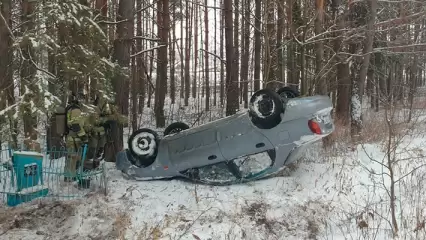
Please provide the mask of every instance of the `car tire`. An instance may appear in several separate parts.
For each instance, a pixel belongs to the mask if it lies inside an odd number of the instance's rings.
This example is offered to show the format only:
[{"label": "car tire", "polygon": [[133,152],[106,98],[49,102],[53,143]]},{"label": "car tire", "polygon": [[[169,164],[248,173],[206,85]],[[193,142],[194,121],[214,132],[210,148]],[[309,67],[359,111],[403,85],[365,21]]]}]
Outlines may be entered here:
[{"label": "car tire", "polygon": [[284,99],[295,98],[299,97],[300,95],[299,91],[290,87],[283,87],[279,89],[278,88],[277,94],[281,96],[280,97]]},{"label": "car tire", "polygon": [[164,136],[177,133],[190,128],[188,125],[182,122],[175,122],[171,124],[164,130]]},{"label": "car tire", "polygon": [[249,107],[249,115],[254,125],[262,129],[270,129],[278,125],[281,121],[281,115],[284,111],[284,107],[281,100],[280,96],[274,91],[269,89],[261,89],[253,94],[250,100]]},{"label": "car tire", "polygon": [[154,131],[147,128],[143,128],[136,131],[131,134],[128,140],[128,147],[130,152],[139,162],[138,166],[146,167],[150,165],[154,162],[158,152],[159,143],[159,139],[158,134]]}]

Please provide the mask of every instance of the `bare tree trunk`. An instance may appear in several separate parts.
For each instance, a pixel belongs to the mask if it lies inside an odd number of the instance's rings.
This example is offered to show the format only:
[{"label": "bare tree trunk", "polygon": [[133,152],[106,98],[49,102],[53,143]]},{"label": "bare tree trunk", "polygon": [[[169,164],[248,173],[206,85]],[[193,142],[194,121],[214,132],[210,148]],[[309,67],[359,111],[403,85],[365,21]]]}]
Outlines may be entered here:
[{"label": "bare tree trunk", "polygon": [[[152,77],[154,61],[154,50],[151,54],[153,55],[150,57],[149,72],[149,79],[147,79],[153,81]],[[147,107],[151,107],[152,103],[151,104],[152,99],[152,95],[154,90],[153,87],[152,88],[150,84],[148,84],[148,92]],[[155,21],[151,21],[151,25],[150,30],[152,32],[154,31],[155,23]],[[152,19],[156,19],[155,18],[157,14],[155,9],[152,9]],[[152,41],[150,47],[153,47]],[[159,11],[161,10],[156,10]],[[157,77],[158,79],[158,76]]]},{"label": "bare tree trunk", "polygon": [[223,9],[225,17],[225,29],[226,51],[226,96],[227,100],[226,105],[226,116],[235,114],[238,107],[238,83],[235,79],[235,67],[234,67],[236,63],[235,54],[233,43],[233,29],[232,2],[225,0]]},{"label": "bare tree trunk", "polygon": [[[225,74],[224,65],[222,61],[221,65],[220,70],[220,104],[223,108],[224,104],[225,97],[224,95],[226,82],[225,84]],[[224,56],[224,28],[221,27],[220,30],[220,58],[223,62]],[[221,3],[222,9],[220,13],[221,18],[220,21],[220,26],[224,26],[225,11],[223,10],[224,2],[226,0],[222,0]]]},{"label": "bare tree trunk", "polygon": [[[162,47],[158,49],[157,72],[155,100],[155,104],[156,126],[159,127],[165,127],[164,104],[167,85],[167,47]],[[160,42],[161,45],[167,45],[169,30],[170,19],[169,18],[169,0],[162,0],[157,2],[157,8],[158,12],[157,19]]]},{"label": "bare tree trunk", "polygon": [[[108,11],[107,0],[96,0],[95,3],[96,13],[101,15],[101,16],[100,20],[107,20],[107,15]],[[96,91],[100,88],[97,86],[98,82],[96,78],[91,78],[90,81],[90,96],[88,96],[92,98],[96,95]],[[95,42],[94,45],[95,45],[95,49],[98,53],[100,57],[103,57],[107,58],[108,56],[108,52],[106,46],[105,48],[99,44]],[[106,24],[100,24],[101,27],[106,37],[108,33],[108,28]]]},{"label": "bare tree trunk", "polygon": [[[217,57],[215,57],[213,61],[214,61],[214,94],[213,105],[216,106],[217,104]],[[215,7],[214,10],[214,37],[215,35],[214,42],[214,55],[217,56],[217,17],[217,12]],[[215,0],[214,1],[214,6],[216,6],[217,1]],[[221,64],[222,66],[222,63]]]},{"label": "bare tree trunk", "polygon": [[276,24],[275,19],[275,2],[271,0],[265,1],[266,7],[265,5],[266,27],[265,41],[264,62],[264,75],[263,80],[267,88],[274,89],[276,85],[275,80],[276,82],[276,66],[277,62],[276,47],[276,37],[275,30]]},{"label": "bare tree trunk", "polygon": [[186,29],[185,59],[185,97],[184,102],[185,106],[189,106],[190,86],[190,62],[191,44],[192,34],[191,36],[192,31],[188,30],[192,28],[192,14],[193,8],[190,9],[189,4],[191,3],[188,1],[186,1]]},{"label": "bare tree trunk", "polygon": [[240,56],[239,49],[239,18],[240,0],[233,0],[234,12],[233,11],[234,15],[233,21],[234,25],[233,32],[233,39],[234,55],[234,59],[235,65],[233,65],[233,70],[235,71],[235,75],[232,75],[235,77],[234,81],[236,81],[237,85],[236,90],[238,91],[234,94],[238,94],[236,99],[239,100],[240,93],[241,89],[240,90],[241,86],[239,75],[239,60]]},{"label": "bare tree trunk", "polygon": [[[316,56],[315,80],[316,88],[316,92],[319,94],[326,94],[327,92],[327,86],[326,81],[321,79],[323,65],[322,63],[324,56],[324,46],[323,41],[317,41],[315,46]],[[316,9],[315,30],[315,35],[318,35],[322,33],[323,22],[324,14],[324,0],[317,0],[315,1],[316,5]]]},{"label": "bare tree trunk", "polygon": [[[350,89],[349,66],[346,60],[346,56],[342,54],[338,54],[336,58],[337,60],[336,71],[337,71],[336,75],[338,84],[337,90],[336,103],[336,114],[337,118],[341,121],[343,125],[349,124],[350,114],[349,115],[350,107],[350,100],[349,102]],[[337,29],[344,29],[345,25],[344,15],[342,14],[337,15],[337,8],[339,8],[341,4],[341,0],[333,0],[333,4],[334,8],[333,11],[333,15],[337,17]],[[337,54],[342,50],[342,36],[336,33],[334,43],[334,50]]]},{"label": "bare tree trunk", "polygon": [[173,104],[175,103],[176,93],[175,95],[176,90],[175,83],[175,64],[176,52],[175,54],[176,38],[175,30],[176,22],[176,3],[172,3],[172,9],[173,29],[172,36],[168,38],[172,39],[171,43],[169,44],[170,48],[169,53],[170,51],[170,93],[171,103]]},{"label": "bare tree trunk", "polygon": [[[409,115],[407,121],[409,123],[412,119],[412,114],[414,98],[415,92],[418,84],[418,80],[423,75],[418,75],[418,70],[419,72],[418,65],[418,55],[416,54],[413,59],[412,64],[410,68],[409,74],[410,72],[409,86],[410,86],[408,94],[408,99],[410,107]],[[414,28],[414,42],[417,43],[418,41],[420,29],[420,24],[416,24]]]},{"label": "bare tree trunk", "polygon": [[[375,106],[374,86],[374,82],[375,76],[374,71],[371,66],[372,65],[374,65],[372,62],[367,73],[367,93],[370,99],[370,106],[373,110]],[[371,62],[373,59],[372,57]]]},{"label": "bare tree trunk", "polygon": [[[387,86],[385,73],[386,73],[385,61],[383,53],[379,52],[375,53],[374,54],[374,65],[375,69],[377,69],[375,76],[376,89],[375,92],[375,111],[377,112],[379,111],[379,107],[380,99],[385,99],[383,98],[387,96]],[[385,39],[387,34],[381,34],[377,36],[378,40],[378,41],[374,43],[377,47],[379,47],[384,44],[383,38],[384,39]]]},{"label": "bare tree trunk", "polygon": [[[48,149],[54,148],[58,149],[64,145],[64,143],[62,140],[62,136],[57,132],[56,123],[56,117],[53,115],[51,115],[49,121],[49,126],[47,130],[47,145]],[[62,101],[62,105],[65,106],[66,95],[64,91],[63,92],[65,83],[61,81],[57,79],[51,79],[48,84],[48,88],[49,92],[56,96],[59,96]],[[56,76],[57,74],[57,58],[53,50],[49,49],[48,52],[48,72]],[[57,35],[57,30],[55,27],[55,22],[52,17],[48,17],[46,27],[47,25],[47,34],[52,37]],[[51,155],[50,158],[53,159],[54,155]]]},{"label": "bare tree trunk", "polygon": [[243,51],[242,64],[241,62],[242,68],[242,72],[241,72],[243,84],[243,92],[244,108],[248,108],[248,73],[250,49],[250,2],[249,0],[245,0],[244,22],[245,22],[244,26],[243,43]]},{"label": "bare tree trunk", "polygon": [[[307,24],[303,23],[302,26],[305,26],[300,30],[302,31],[301,36],[299,40],[302,44],[299,45],[300,53],[298,58],[299,62],[298,66],[300,66],[300,84],[298,85],[306,86],[304,87],[308,86],[308,80],[306,77],[306,70],[310,68],[306,66],[305,67],[306,56],[306,52],[309,52],[310,48],[304,44],[308,30],[307,28]],[[303,15],[306,15],[306,8],[304,8],[303,11]],[[298,86],[293,85],[293,87],[297,87]],[[296,78],[299,79],[299,77]]]},{"label": "bare tree trunk", "polygon": [[[306,55],[308,55],[304,52],[308,51],[309,53],[309,50],[306,45],[301,45],[300,48],[300,68],[301,72],[300,83],[301,94],[303,95],[307,94],[307,90],[309,85],[308,80],[305,73],[306,73],[307,69],[309,69],[309,65],[307,64],[306,63]],[[304,37],[307,30],[305,27],[303,35]],[[305,39],[302,40],[305,41]]]},{"label": "bare tree trunk", "polygon": [[363,53],[363,59],[362,64],[360,68],[359,75],[359,79],[356,79],[357,82],[353,85],[351,107],[351,115],[352,119],[351,124],[351,131],[352,137],[359,135],[362,129],[362,109],[361,111],[362,103],[362,99],[364,92],[364,87],[370,62],[371,52],[373,47],[374,35],[374,25],[376,16],[377,8],[377,0],[368,0],[369,6],[368,8],[370,13],[369,18],[367,23],[366,38],[364,42]]},{"label": "bare tree trunk", "polygon": [[282,42],[283,36],[283,30],[285,29],[284,25],[285,17],[284,12],[285,0],[280,0],[278,1],[277,2],[278,11],[277,20],[277,43],[276,45],[278,49],[277,50],[277,71],[276,75],[277,81],[281,82],[280,83],[284,84],[285,78],[284,80],[284,75],[283,54],[283,40]]},{"label": "bare tree trunk", "polygon": [[260,75],[261,47],[261,38],[260,40],[261,32],[261,0],[255,0],[255,17],[254,44],[254,87],[253,91],[258,91],[260,88]]},{"label": "bare tree trunk", "polygon": [[[132,119],[131,121],[132,131],[136,131],[138,129],[137,125],[138,113],[138,102],[137,104],[138,98],[138,90],[139,86],[138,82],[139,76],[138,67],[136,64],[136,59],[132,57],[131,62],[131,69],[132,73],[131,78],[131,107],[132,111],[131,113]],[[132,52],[134,53],[137,51],[135,46],[132,47]],[[141,19],[137,19],[138,23]],[[139,59],[140,57],[141,56],[136,57]]]},{"label": "bare tree trunk", "polygon": [[[108,9],[110,13],[109,16],[111,19],[116,19],[117,17],[116,15],[117,11],[117,7],[115,6],[119,5],[117,3],[118,0],[111,0],[111,7],[109,8]],[[108,29],[109,35],[109,42],[112,43],[114,42],[116,35],[115,37],[116,29],[116,24],[109,24]]]},{"label": "bare tree trunk", "polygon": [[[180,97],[181,99],[185,97],[185,90],[184,92],[185,86],[185,76],[184,72],[185,66],[184,60],[185,62],[184,53],[184,22],[182,17],[180,20],[180,27],[181,25],[180,32],[180,68],[181,66],[180,71]],[[184,9],[183,0],[179,0],[180,1],[181,11],[182,16],[184,13]],[[185,49],[186,51],[187,38],[185,38]],[[186,19],[185,23],[187,26],[188,20],[187,16]]]},{"label": "bare tree trunk", "polygon": [[396,237],[399,231],[398,226],[396,212],[396,202],[395,183],[396,185],[395,179],[396,177],[394,171],[394,159],[392,156],[394,151],[395,145],[392,143],[396,140],[393,132],[392,117],[394,111],[390,110],[393,106],[389,105],[385,107],[385,115],[388,133],[387,132],[388,136],[386,148],[387,167],[389,171],[390,184],[390,188],[388,193],[389,195],[390,212],[391,216],[391,221],[393,229],[393,236]]},{"label": "bare tree trunk", "polygon": [[196,99],[197,95],[197,81],[198,53],[198,14],[199,8],[197,4],[194,4],[194,67],[193,72],[194,74],[192,86],[192,98],[195,99]]},{"label": "bare tree trunk", "polygon": [[[246,80],[244,80],[244,66],[243,62],[245,53],[244,36],[244,30],[247,24],[249,24],[244,19],[245,0],[241,0],[241,8],[236,10],[236,11],[241,12],[242,17],[241,26],[241,41],[239,45],[240,49],[241,48],[240,52],[241,56],[240,61],[241,61],[240,68],[240,72],[241,76],[239,82],[239,104],[243,104],[243,98],[244,84]],[[238,51],[238,46],[236,46],[236,51]],[[234,41],[237,42],[238,44],[238,41]]]},{"label": "bare tree trunk", "polygon": [[296,16],[295,18],[296,13],[294,8],[296,4],[294,0],[287,0],[287,17],[288,29],[287,38],[288,42],[287,51],[287,74],[288,78],[287,82],[291,84],[296,84],[297,82],[297,78],[296,80],[297,74],[297,60],[296,62],[297,56],[296,51],[297,47],[294,41],[295,32],[296,30],[295,24]]},{"label": "bare tree trunk", "polygon": [[[0,111],[4,109],[8,106],[14,103],[13,79],[12,75],[13,69],[12,65],[13,61],[12,41],[12,37],[11,33],[9,29],[12,29],[12,25],[11,12],[12,9],[11,0],[1,0],[0,11],[4,19],[4,20],[0,18],[0,57],[0,76],[0,86],[1,96],[7,96],[0,98]],[[2,119],[1,123],[2,121],[6,119]]]},{"label": "bare tree trunk", "polygon": [[[143,112],[144,105],[146,92],[146,78],[145,74],[146,74],[145,62],[142,54],[141,56],[137,56],[136,60],[137,68],[138,81],[139,95],[139,107],[138,109],[140,114],[144,113]],[[142,36],[143,31],[142,30],[142,13],[140,10],[137,14],[137,34],[138,36]],[[136,48],[137,52],[143,51],[142,50],[142,41],[138,39],[136,43]],[[137,0],[137,9],[142,9],[142,0]]]},{"label": "bare tree trunk", "polygon": [[[13,62],[12,37],[12,33],[8,30],[12,28],[12,5],[11,0],[1,0],[0,10],[2,15],[4,19],[0,19],[0,83],[0,95],[2,96],[0,99],[0,111],[4,110],[5,108],[14,104],[15,102],[14,90],[13,75],[13,68],[12,64]],[[12,119],[7,119],[2,116],[0,119],[0,123],[6,123],[6,120],[8,120],[12,135],[12,145],[17,145],[17,135],[16,122],[12,121]],[[2,144],[6,139],[1,139]]]},{"label": "bare tree trunk", "polygon": [[[292,32],[292,38],[291,42],[293,46],[293,67],[291,71],[291,74],[293,74],[291,83],[294,87],[294,85],[299,85],[301,74],[301,66],[297,65],[298,61],[300,63],[302,59],[300,52],[301,52],[301,47],[296,41],[294,38],[297,38],[299,34],[300,35],[297,31],[299,29],[303,29],[302,26],[304,26],[304,20],[302,16],[302,11],[301,6],[298,1],[293,0],[292,13],[292,22],[291,26]],[[300,40],[300,36],[298,40],[299,42]]]},{"label": "bare tree trunk", "polygon": [[[162,53],[160,48],[156,50],[157,54],[156,63],[156,77],[155,81],[154,110],[155,114],[156,124],[158,127],[158,121],[161,117],[160,114],[164,115],[163,107],[160,107],[159,104],[160,94],[166,96],[167,86],[162,85],[163,81],[162,80],[163,75],[162,71],[166,71],[168,70],[163,68],[161,56]],[[167,43],[168,39],[162,39],[163,35],[164,28],[163,17],[163,0],[159,0],[157,3],[156,14],[157,34],[158,38],[162,40],[158,44],[163,44]]]},{"label": "bare tree trunk", "polygon": [[[134,24],[132,20],[134,11],[134,0],[120,0],[117,15],[117,23],[118,21],[116,37],[117,37],[114,41],[114,47],[113,60],[117,62],[122,67],[129,68],[130,62],[130,55],[132,43]],[[129,94],[125,94],[129,92],[130,79],[128,78],[129,74],[117,74],[113,79],[113,88],[116,94],[115,103],[120,113],[126,116],[128,115],[128,111],[129,103],[128,98]],[[123,126],[116,125],[112,129],[112,137],[114,146],[105,148],[106,152],[105,157],[107,161],[115,161],[115,157],[119,150],[123,149]]]},{"label": "bare tree trunk", "polygon": [[[206,94],[205,99],[206,97],[205,104],[205,111],[209,111],[210,105],[210,93],[209,70],[209,54],[205,53],[205,92]],[[204,1],[205,7],[204,21],[205,23],[205,49],[208,53],[208,46],[209,42],[208,39],[209,35],[208,26],[208,7],[207,9],[208,4],[207,0]]]},{"label": "bare tree trunk", "polygon": [[[37,62],[33,47],[31,41],[28,37],[24,37],[23,41],[21,43],[20,47],[22,51],[22,55],[23,61],[21,71],[21,94],[26,92],[25,88],[29,88],[28,89],[33,92],[24,96],[23,100],[25,103],[23,114],[24,130],[24,135],[26,142],[27,147],[29,147],[27,144],[33,143],[33,141],[37,140],[37,116],[33,115],[31,106],[30,101],[37,104],[39,95],[38,86],[35,86],[35,81],[36,69],[33,62]],[[33,1],[24,0],[22,3],[22,24],[21,31],[24,33],[28,31],[32,31],[35,27],[34,18],[35,2]]]}]

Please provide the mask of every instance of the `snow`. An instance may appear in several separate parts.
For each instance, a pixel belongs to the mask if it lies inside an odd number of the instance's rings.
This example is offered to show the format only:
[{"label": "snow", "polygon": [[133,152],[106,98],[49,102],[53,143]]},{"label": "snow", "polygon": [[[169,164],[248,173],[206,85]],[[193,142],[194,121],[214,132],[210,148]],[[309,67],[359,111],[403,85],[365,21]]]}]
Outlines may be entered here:
[{"label": "snow", "polygon": [[21,194],[24,194],[33,193],[46,189],[48,189],[48,187],[43,185],[38,185],[36,186],[22,189],[21,191],[15,193]]},{"label": "snow", "polygon": [[361,122],[361,117],[362,111],[361,102],[360,98],[358,94],[354,93],[351,98],[351,116],[355,121],[360,122]]},{"label": "snow", "polygon": [[9,156],[9,158],[5,157],[3,157],[0,159],[0,163],[1,165],[6,164],[6,165],[10,164],[11,166],[12,162],[12,160]]},{"label": "snow", "polygon": [[36,156],[43,157],[43,154],[39,153],[40,152],[30,151],[16,151],[14,152],[15,154],[18,153],[20,155],[25,155]]}]

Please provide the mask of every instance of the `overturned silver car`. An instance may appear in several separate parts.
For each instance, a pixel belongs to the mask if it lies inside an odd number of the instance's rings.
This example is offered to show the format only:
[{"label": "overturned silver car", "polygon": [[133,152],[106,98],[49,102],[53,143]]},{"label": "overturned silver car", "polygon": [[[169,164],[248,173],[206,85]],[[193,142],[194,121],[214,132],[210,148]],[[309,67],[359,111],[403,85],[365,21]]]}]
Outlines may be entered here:
[{"label": "overturned silver car", "polygon": [[328,96],[319,96],[299,97],[297,92],[288,87],[284,87],[276,92],[269,89],[263,89],[254,93],[250,100],[249,109],[238,113],[191,129],[185,123],[179,122],[173,123],[164,130],[164,137],[160,139],[155,131],[145,128],[134,131],[128,140],[128,148],[118,153],[115,166],[130,178],[138,180],[146,180],[181,177],[204,183],[219,185],[250,181],[267,177],[279,171],[287,165],[299,159],[306,148],[311,144],[334,132],[334,125],[332,117],[332,102]]}]

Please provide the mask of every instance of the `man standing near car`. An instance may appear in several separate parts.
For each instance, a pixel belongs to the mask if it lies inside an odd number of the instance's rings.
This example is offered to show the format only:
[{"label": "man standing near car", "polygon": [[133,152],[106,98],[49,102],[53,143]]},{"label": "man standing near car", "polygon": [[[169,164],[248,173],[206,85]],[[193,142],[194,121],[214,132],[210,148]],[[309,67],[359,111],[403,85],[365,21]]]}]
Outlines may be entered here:
[{"label": "man standing near car", "polygon": [[64,170],[65,174],[64,181],[74,181],[76,178],[76,172],[78,167],[81,163],[82,157],[82,146],[88,143],[88,136],[86,130],[87,126],[85,125],[87,120],[85,115],[82,111],[81,103],[79,98],[73,94],[70,99],[69,103],[66,109],[67,127],[66,141],[67,153]]},{"label": "man standing near car", "polygon": [[106,145],[106,131],[108,127],[107,123],[111,114],[109,109],[109,105],[103,97],[99,97],[99,95],[96,95],[93,101],[94,108],[94,112],[91,116],[93,127],[91,130],[89,144],[89,151],[88,158],[93,160],[93,167],[95,168],[99,165],[99,161],[103,158],[105,143]]},{"label": "man standing near car", "polygon": [[[115,106],[108,102],[106,98],[100,94],[95,97],[93,102],[94,108],[94,113],[90,117],[93,127],[90,133],[89,146],[89,158],[94,158],[93,167],[95,168],[99,165],[99,161],[104,158],[106,143],[107,145],[107,138],[111,139],[110,133],[113,123],[119,123],[127,126],[128,118],[118,113]],[[108,147],[114,147],[113,141],[112,144],[108,144]]]}]

